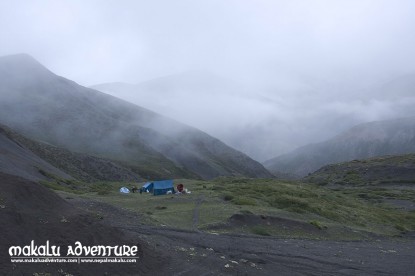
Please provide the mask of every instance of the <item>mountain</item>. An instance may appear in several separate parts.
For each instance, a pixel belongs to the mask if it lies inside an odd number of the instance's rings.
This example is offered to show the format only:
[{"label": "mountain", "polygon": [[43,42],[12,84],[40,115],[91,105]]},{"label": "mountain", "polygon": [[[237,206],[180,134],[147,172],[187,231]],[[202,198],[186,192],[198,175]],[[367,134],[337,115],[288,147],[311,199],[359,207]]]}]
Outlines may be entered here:
[{"label": "mountain", "polygon": [[399,155],[376,157],[328,165],[323,167],[305,178],[308,181],[322,185],[342,185],[347,187],[353,185],[362,186],[367,185],[371,186],[375,185],[400,185],[398,186],[407,185],[415,186],[415,154],[406,154],[404,155]]},{"label": "mountain", "polygon": [[69,179],[73,177],[60,170],[44,160],[26,148],[10,136],[10,132],[6,129],[0,126],[0,172],[18,176],[26,179],[35,181],[47,179],[47,176],[41,172],[47,172],[63,178]]},{"label": "mountain", "polygon": [[80,86],[74,82],[54,74],[31,57],[23,54],[0,58],[0,122],[31,139],[47,143],[72,152],[91,155],[112,160],[124,166],[144,178],[160,178],[181,177],[210,179],[218,176],[237,175],[251,177],[268,177],[272,176],[264,167],[244,154],[229,147],[220,141],[196,129],[138,106],[98,91]]},{"label": "mountain", "polygon": [[347,129],[364,122],[386,120],[414,116],[415,94],[414,74],[400,75],[354,81],[349,80],[347,76],[337,79],[317,78],[283,70],[274,73],[272,80],[261,82],[259,75],[255,82],[250,82],[242,77],[233,80],[203,71],[184,72],[154,79],[135,84],[119,83],[109,83],[93,86],[93,88],[139,105],[183,122],[197,127],[218,138],[225,143],[259,161],[264,161],[289,152],[303,145],[328,139]]},{"label": "mountain", "polygon": [[301,177],[318,169],[325,165],[347,161],[385,155],[391,155],[411,153],[415,153],[415,117],[405,118],[367,123],[358,125],[338,135],[331,139],[321,143],[311,144],[301,147],[289,153],[264,162],[264,166],[274,173],[279,173],[292,174]]},{"label": "mountain", "polygon": [[402,75],[391,80],[383,84],[377,89],[377,93],[379,100],[387,98],[388,100],[393,99],[401,97],[408,98],[414,98],[415,82],[415,74],[405,74],[407,75]]},{"label": "mountain", "polygon": [[[0,125],[0,147],[2,150],[0,156],[0,171],[21,177],[31,180],[36,180],[49,178],[53,175],[63,178],[71,178],[70,176],[86,182],[105,181],[137,181],[142,180],[139,176],[127,168],[110,160],[80,153],[76,153],[48,144],[29,139],[19,134],[7,127]],[[18,157],[21,160],[17,161]]]},{"label": "mountain", "polygon": [[[101,84],[90,87],[139,105],[190,125],[195,126],[212,135],[234,148],[247,154],[256,160],[264,160],[274,156],[281,147],[286,147],[286,140],[291,142],[295,139],[285,139],[288,135],[283,136],[281,132],[287,128],[283,127],[280,120],[272,120],[270,127],[270,115],[281,108],[280,102],[275,103],[267,97],[259,95],[260,90],[255,86],[243,85],[230,79],[205,71],[188,71],[178,74],[174,74],[134,84],[123,83],[119,82]],[[297,146],[305,142],[296,143]],[[276,131],[279,135],[274,135]]]}]

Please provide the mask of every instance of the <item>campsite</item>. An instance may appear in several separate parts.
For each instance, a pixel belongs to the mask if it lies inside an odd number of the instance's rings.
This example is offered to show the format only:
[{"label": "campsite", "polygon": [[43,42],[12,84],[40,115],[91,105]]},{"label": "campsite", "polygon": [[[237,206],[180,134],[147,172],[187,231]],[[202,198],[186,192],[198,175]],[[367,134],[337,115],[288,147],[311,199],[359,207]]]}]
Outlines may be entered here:
[{"label": "campsite", "polygon": [[[63,186],[54,186],[58,194],[72,204],[90,212],[100,219],[102,223],[122,229],[133,235],[137,235],[155,250],[159,250],[174,259],[178,258],[186,261],[177,268],[172,262],[167,266],[174,271],[187,271],[188,275],[202,273],[209,267],[214,275],[241,274],[254,275],[270,275],[277,270],[286,275],[294,271],[308,274],[310,267],[318,267],[319,275],[327,273],[378,275],[380,268],[386,274],[398,271],[405,272],[412,265],[414,240],[411,233],[401,229],[414,229],[414,213],[405,212],[368,201],[362,201],[357,194],[346,191],[334,191],[319,186],[300,185],[296,182],[267,179],[260,180],[241,178],[219,178],[212,181],[181,179],[175,179],[173,183],[182,183],[192,194],[168,194],[155,196],[151,193],[120,193],[119,188],[123,185],[130,188],[138,183],[100,183],[99,189],[86,190],[80,182],[71,189]],[[274,205],[275,201],[284,202],[285,198],[286,204]],[[367,190],[368,194],[376,195],[376,191]],[[415,198],[415,192],[406,196]],[[42,183],[50,187],[55,184]],[[404,195],[395,194],[396,199]],[[143,182],[137,187],[147,184]]]},{"label": "campsite", "polygon": [[[152,192],[134,193],[123,193],[118,190],[124,183],[106,183],[94,184],[92,190],[84,187],[92,185],[77,183],[70,189],[56,184],[56,180],[50,182],[44,181],[40,182],[49,187],[54,187],[61,196],[71,198],[76,195],[87,200],[93,200],[119,207],[139,214],[142,220],[151,225],[176,228],[186,230],[201,230],[214,233],[234,233],[257,234],[267,236],[275,236],[323,239],[342,239],[355,240],[382,235],[392,236],[402,234],[401,229],[415,229],[415,213],[392,208],[371,200],[360,200],[361,189],[356,193],[351,193],[351,190],[338,191],[308,184],[299,186],[297,182],[266,179],[260,180],[240,178],[219,178],[212,181],[180,179],[166,183],[182,183],[191,193],[186,194],[172,193],[167,193],[163,195],[156,195]],[[241,222],[231,220],[239,214],[247,218],[252,217],[262,217],[263,224],[254,221],[250,223],[248,218],[246,224],[236,225]],[[409,190],[404,194],[394,194],[388,193],[388,198],[407,198],[415,199],[415,193]],[[286,227],[278,227],[277,220],[289,222]],[[368,197],[377,192],[367,189]],[[138,183],[130,183],[125,187],[132,187]],[[149,187],[148,182],[144,182],[142,187]]]},{"label": "campsite", "polygon": [[[87,265],[51,264],[46,267],[39,264],[16,266],[6,262],[0,271],[39,275],[83,275],[93,270],[100,275],[203,275],[273,275],[277,272],[286,275],[290,274],[325,275],[339,274],[368,275],[396,274],[404,275],[413,268],[414,249],[414,213],[376,204],[371,200],[361,200],[358,195],[362,192],[361,186],[356,193],[335,191],[322,187],[272,179],[220,178],[210,181],[186,179],[176,179],[172,182],[182,184],[192,193],[156,195],[149,193],[121,193],[120,188],[139,184],[144,186],[147,182],[107,182],[87,183],[55,177],[47,181],[40,181],[41,185],[12,176],[2,175],[2,219],[11,227],[0,240],[5,245],[24,239],[41,239],[56,240],[64,243],[79,239],[86,243],[92,239],[94,243],[131,241],[140,246],[140,261],[135,264],[85,266]],[[414,193],[406,195],[389,193],[388,198],[414,198]],[[379,191],[366,189],[368,195],[380,197]],[[67,233],[63,242],[60,233]]]},{"label": "campsite", "polygon": [[22,1],[0,1],[0,194],[0,276],[312,276],[415,276],[415,0],[314,1],[184,0],[170,1],[26,0]]}]

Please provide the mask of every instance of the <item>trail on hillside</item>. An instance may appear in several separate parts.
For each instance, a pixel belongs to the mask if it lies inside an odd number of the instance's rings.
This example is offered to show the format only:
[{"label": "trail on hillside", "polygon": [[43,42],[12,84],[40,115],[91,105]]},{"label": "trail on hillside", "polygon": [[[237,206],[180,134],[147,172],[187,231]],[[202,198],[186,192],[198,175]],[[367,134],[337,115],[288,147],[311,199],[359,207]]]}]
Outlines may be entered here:
[{"label": "trail on hillside", "polygon": [[195,201],[195,207],[193,213],[192,224],[192,228],[194,231],[198,231],[199,216],[199,212],[200,206],[204,200],[206,198],[202,195],[201,195],[197,197]]}]

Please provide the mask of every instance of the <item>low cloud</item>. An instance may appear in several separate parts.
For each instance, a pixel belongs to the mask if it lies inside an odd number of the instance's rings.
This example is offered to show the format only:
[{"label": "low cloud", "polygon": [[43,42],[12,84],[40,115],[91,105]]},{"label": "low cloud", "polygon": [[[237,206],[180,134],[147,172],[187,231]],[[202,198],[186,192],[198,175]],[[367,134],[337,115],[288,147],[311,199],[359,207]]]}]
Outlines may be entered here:
[{"label": "low cloud", "polygon": [[[165,76],[186,75],[189,79],[178,83],[176,87],[166,87],[141,85],[138,92],[130,91],[130,95],[113,93],[136,103],[201,129],[246,152],[258,160],[263,160],[285,152],[303,144],[325,139],[357,123],[374,120],[414,115],[413,82],[409,81],[415,73],[415,2],[410,0],[310,1],[260,1],[235,0],[192,1],[188,0],[170,1],[97,1],[54,1],[50,0],[30,1],[17,0],[0,2],[0,56],[22,52],[30,54],[54,72],[86,86],[115,81],[135,84]],[[200,79],[186,72],[208,72]],[[189,88],[188,81],[194,84]]]}]

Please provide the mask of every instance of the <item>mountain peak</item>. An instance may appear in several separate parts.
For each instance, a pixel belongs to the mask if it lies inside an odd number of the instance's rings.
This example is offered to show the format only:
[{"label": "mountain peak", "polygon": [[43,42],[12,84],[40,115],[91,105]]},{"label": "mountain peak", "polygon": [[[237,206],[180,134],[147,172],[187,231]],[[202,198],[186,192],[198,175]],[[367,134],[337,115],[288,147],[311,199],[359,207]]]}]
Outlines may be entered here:
[{"label": "mountain peak", "polygon": [[0,69],[5,70],[14,70],[35,71],[33,70],[46,71],[50,73],[51,73],[47,68],[34,58],[28,54],[24,53],[18,53],[20,54],[16,54],[4,56],[0,57]]},{"label": "mountain peak", "polygon": [[3,87],[4,89],[9,84],[20,85],[18,86],[30,85],[34,82],[42,80],[48,80],[56,75],[50,71],[43,65],[30,55],[22,53],[24,54],[19,54],[11,55],[0,57],[0,81],[3,83],[0,87],[0,93]]},{"label": "mountain peak", "polygon": [[37,60],[30,55],[25,53],[20,53],[16,54],[10,55],[0,57],[0,63],[11,63],[30,64],[35,64],[43,66],[37,61]]},{"label": "mountain peak", "polygon": [[236,175],[250,177],[273,177],[270,173],[260,164],[216,139],[200,131],[137,106],[91,89],[88,89],[62,77],[58,77],[27,55],[17,55],[0,58],[0,122],[9,126],[33,139],[43,141],[70,151],[111,159],[125,163],[138,175],[142,175],[148,178],[204,178],[209,179],[220,176]]}]

